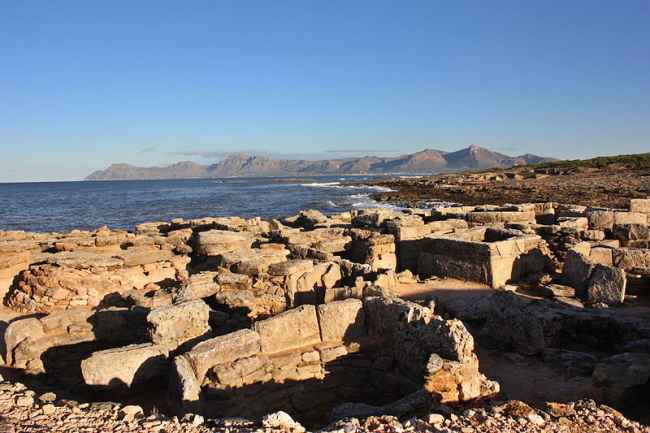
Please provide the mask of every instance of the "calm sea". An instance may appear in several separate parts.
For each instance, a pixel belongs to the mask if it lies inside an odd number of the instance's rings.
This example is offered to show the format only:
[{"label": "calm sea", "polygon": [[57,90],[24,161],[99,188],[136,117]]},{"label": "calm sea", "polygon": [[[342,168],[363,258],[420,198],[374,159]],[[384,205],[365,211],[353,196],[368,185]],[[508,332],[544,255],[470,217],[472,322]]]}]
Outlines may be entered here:
[{"label": "calm sea", "polygon": [[132,229],[138,223],[157,220],[168,221],[174,218],[196,218],[208,216],[278,217],[292,215],[303,209],[316,209],[326,213],[340,212],[354,208],[376,206],[369,196],[381,188],[369,186],[345,186],[346,181],[365,182],[368,177],[314,177],[297,179],[267,178],[250,178],[171,180],[16,183],[0,183],[0,230],[63,231],[74,229],[94,229],[105,224],[112,228]]}]

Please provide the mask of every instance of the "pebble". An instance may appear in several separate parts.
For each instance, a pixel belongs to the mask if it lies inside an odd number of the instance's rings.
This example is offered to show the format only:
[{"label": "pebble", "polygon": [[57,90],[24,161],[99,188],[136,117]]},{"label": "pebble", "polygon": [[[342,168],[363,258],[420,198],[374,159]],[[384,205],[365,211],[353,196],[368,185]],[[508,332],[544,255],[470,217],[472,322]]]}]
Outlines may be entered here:
[{"label": "pebble", "polygon": [[540,415],[532,413],[527,416],[528,420],[532,423],[536,425],[540,426],[545,424],[545,421]]},{"label": "pebble", "polygon": [[134,420],[138,416],[143,415],[143,410],[140,406],[134,405],[128,405],[121,408],[120,413],[125,421],[130,422]]},{"label": "pebble", "polygon": [[55,406],[52,404],[46,404],[42,406],[42,410],[45,415],[50,415],[55,413],[56,411],[56,406]]},{"label": "pebble", "polygon": [[438,425],[444,423],[445,419],[442,415],[434,413],[428,416],[427,421],[430,424],[434,425]]},{"label": "pebble", "polygon": [[51,403],[55,401],[56,401],[57,397],[55,393],[52,392],[48,392],[43,394],[39,397],[40,402]]}]

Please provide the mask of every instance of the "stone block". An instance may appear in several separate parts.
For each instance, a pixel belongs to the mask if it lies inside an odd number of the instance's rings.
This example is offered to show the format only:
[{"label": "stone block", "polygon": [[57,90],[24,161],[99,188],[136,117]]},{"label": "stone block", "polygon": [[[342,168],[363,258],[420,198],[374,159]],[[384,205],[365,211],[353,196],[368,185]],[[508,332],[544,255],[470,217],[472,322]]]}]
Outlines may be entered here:
[{"label": "stone block", "polygon": [[312,305],[303,305],[294,309],[282,313],[269,319],[256,322],[253,328],[259,333],[261,341],[261,348],[263,353],[275,353],[317,344],[321,342],[320,331],[316,312],[316,308]]},{"label": "stone block", "polygon": [[648,226],[645,224],[616,224],[613,229],[613,233],[614,237],[623,243],[627,241],[647,240],[650,236],[650,232]]},{"label": "stone block", "polygon": [[10,366],[14,365],[14,349],[24,340],[28,338],[35,339],[41,338],[45,335],[42,323],[37,318],[26,318],[28,319],[16,320],[10,323],[7,327],[4,334],[4,340],[6,351],[6,364]]},{"label": "stone block", "polygon": [[594,264],[584,255],[574,250],[571,250],[566,254],[563,269],[563,273],[571,285],[581,292],[586,288],[589,279],[594,268]]},{"label": "stone block", "polygon": [[337,301],[326,304],[318,305],[317,310],[318,318],[320,326],[322,339],[325,342],[333,341],[340,342],[348,342],[355,341],[366,334],[365,323],[365,314],[362,301],[357,299],[348,299],[341,301]]},{"label": "stone block", "polygon": [[613,253],[612,255],[613,250],[611,248],[599,247],[592,247],[589,256],[590,261],[596,264],[600,264],[609,266],[613,266]]},{"label": "stone block", "polygon": [[172,390],[180,406],[179,409],[181,413],[198,413],[200,406],[201,383],[197,379],[191,362],[186,355],[181,355],[174,358],[173,365]]},{"label": "stone block", "polygon": [[637,224],[648,225],[648,217],[645,213],[635,212],[614,212],[614,225],[633,224]]},{"label": "stone block", "polygon": [[587,290],[587,301],[591,303],[604,303],[610,305],[616,305],[624,302],[626,285],[627,281],[625,271],[621,269],[603,265],[596,265],[588,283]]},{"label": "stone block", "polygon": [[252,242],[252,237],[249,233],[218,230],[211,230],[203,232],[199,232],[197,238],[197,254],[207,256],[217,256],[225,252],[251,248]]},{"label": "stone block", "polygon": [[269,274],[276,276],[301,275],[312,270],[314,265],[312,260],[289,260],[287,261],[273,264],[269,266]]},{"label": "stone block", "polygon": [[85,383],[89,385],[105,386],[111,388],[117,388],[128,387],[145,382],[157,376],[165,373],[167,369],[167,357],[169,352],[167,347],[163,345],[147,344],[139,344],[95,352],[88,358],[81,362],[81,370]]},{"label": "stone block", "polygon": [[208,322],[209,322],[210,307],[203,301],[199,299],[192,301],[163,307],[152,310],[147,317],[151,341],[157,344],[172,344],[179,345],[193,338],[206,334],[210,329]]},{"label": "stone block", "polygon": [[630,199],[630,203],[629,206],[630,212],[638,213],[642,213],[650,216],[650,197],[645,199]]},{"label": "stone block", "polygon": [[607,210],[588,210],[586,214],[587,215],[588,223],[589,228],[593,230],[608,230],[612,228],[614,223],[614,212]]},{"label": "stone block", "polygon": [[199,381],[202,381],[207,371],[215,365],[233,361],[242,358],[254,355],[260,352],[260,336],[257,332],[247,329],[244,329],[213,338],[197,344],[192,350],[185,354],[191,362],[197,377]]}]

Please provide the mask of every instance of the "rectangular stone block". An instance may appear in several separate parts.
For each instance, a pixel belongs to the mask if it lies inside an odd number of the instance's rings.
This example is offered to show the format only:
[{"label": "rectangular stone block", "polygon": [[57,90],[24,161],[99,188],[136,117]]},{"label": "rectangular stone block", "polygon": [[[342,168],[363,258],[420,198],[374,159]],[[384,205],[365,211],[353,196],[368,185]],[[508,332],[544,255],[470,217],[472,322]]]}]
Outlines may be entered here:
[{"label": "rectangular stone block", "polygon": [[140,344],[105,350],[93,353],[90,357],[81,362],[81,369],[85,383],[89,385],[98,385],[114,388],[129,387],[135,384],[144,382],[166,371],[168,350],[165,346],[150,344]]},{"label": "rectangular stone block", "polygon": [[362,301],[357,299],[345,299],[347,300],[337,301],[326,304],[319,305],[317,309],[318,318],[320,326],[322,339],[325,342],[351,342],[366,334],[365,323],[365,314]]},{"label": "rectangular stone block", "polygon": [[216,337],[198,344],[189,352],[187,352],[187,356],[192,363],[198,380],[202,381],[207,371],[215,365],[254,355],[260,352],[260,335],[256,332],[249,329],[244,329]]},{"label": "rectangular stone block", "polygon": [[647,225],[648,221],[648,217],[645,213],[633,212],[615,212],[614,217],[614,224],[618,225],[629,224],[640,224]]},{"label": "rectangular stone block", "polygon": [[590,250],[589,260],[596,264],[601,264],[609,266],[613,266],[613,262],[612,249],[610,248],[599,247],[595,247]]},{"label": "rectangular stone block", "polygon": [[631,212],[643,213],[650,216],[650,198],[645,199],[630,199],[630,203],[629,207]]},{"label": "rectangular stone block", "polygon": [[261,349],[263,353],[274,353],[317,344],[321,342],[320,330],[316,313],[316,308],[312,305],[303,305],[299,307],[282,313],[272,318],[261,321],[255,323],[254,328],[260,335]]},{"label": "rectangular stone block", "polygon": [[148,314],[147,319],[149,326],[149,331],[152,342],[160,344],[173,344],[178,345],[193,338],[198,337],[209,331],[209,317],[210,309],[207,304],[200,299],[192,301],[161,307],[153,310]]}]

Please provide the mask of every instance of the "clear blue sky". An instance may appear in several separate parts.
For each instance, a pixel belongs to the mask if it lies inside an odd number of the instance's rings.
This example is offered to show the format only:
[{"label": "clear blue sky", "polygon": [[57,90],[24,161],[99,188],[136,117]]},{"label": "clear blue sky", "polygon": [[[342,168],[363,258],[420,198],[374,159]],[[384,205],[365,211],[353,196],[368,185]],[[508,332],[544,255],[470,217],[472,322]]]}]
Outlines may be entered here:
[{"label": "clear blue sky", "polygon": [[650,151],[650,0],[600,1],[594,0],[530,1],[258,1],[0,1],[0,180],[78,179],[115,161],[154,166],[186,159],[207,162],[206,154],[243,150],[280,154],[325,156],[365,153],[390,154],[412,152],[426,147],[452,150],[476,143],[511,155],[529,152],[563,158]]}]

